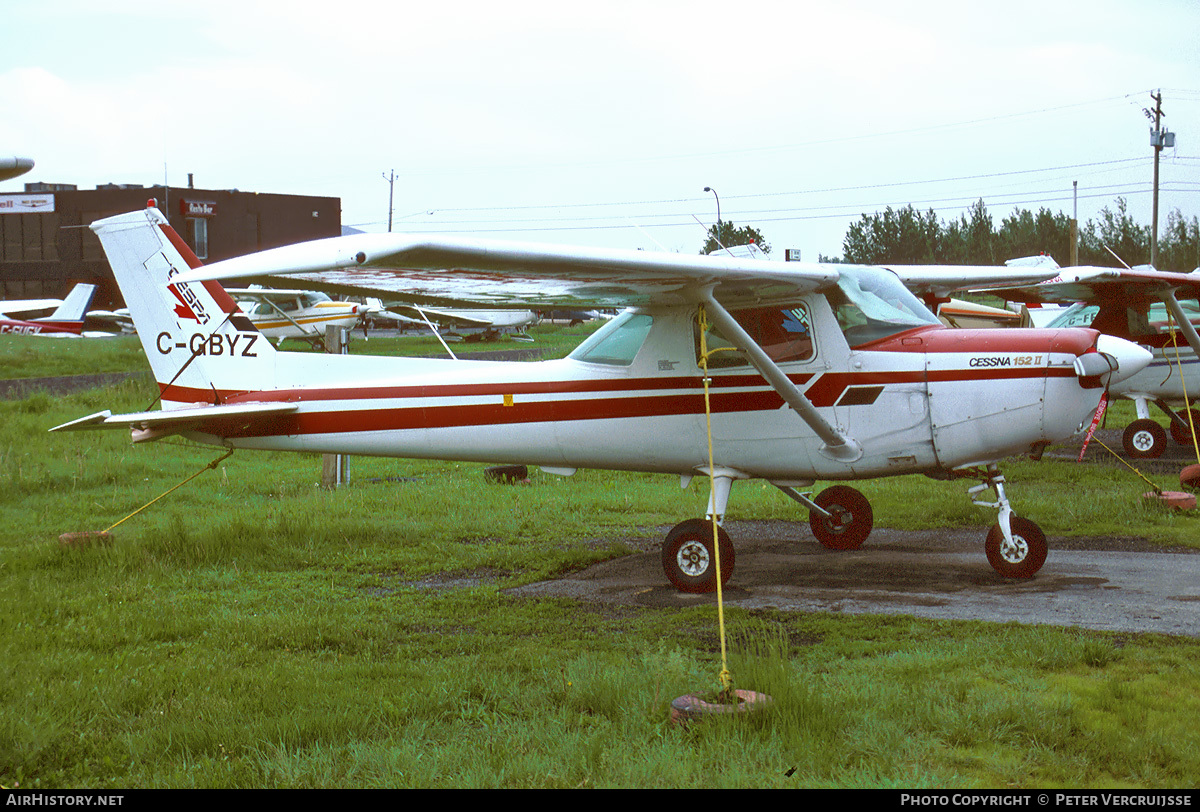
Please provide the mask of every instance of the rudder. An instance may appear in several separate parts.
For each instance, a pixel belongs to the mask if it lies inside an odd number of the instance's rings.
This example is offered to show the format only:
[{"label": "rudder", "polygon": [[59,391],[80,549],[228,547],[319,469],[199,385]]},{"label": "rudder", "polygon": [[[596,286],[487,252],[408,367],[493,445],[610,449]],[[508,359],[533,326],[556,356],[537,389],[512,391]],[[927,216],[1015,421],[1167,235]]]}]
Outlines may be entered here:
[{"label": "rudder", "polygon": [[44,319],[39,319],[36,321],[81,321],[85,318],[87,310],[95,294],[96,286],[92,284],[79,283],[74,286],[62,304],[58,306],[52,314]]},{"label": "rudder", "polygon": [[236,393],[273,388],[276,352],[217,281],[171,284],[171,277],[202,264],[155,207],[95,221],[91,226],[101,242],[162,394],[163,409],[203,402],[218,403]]}]

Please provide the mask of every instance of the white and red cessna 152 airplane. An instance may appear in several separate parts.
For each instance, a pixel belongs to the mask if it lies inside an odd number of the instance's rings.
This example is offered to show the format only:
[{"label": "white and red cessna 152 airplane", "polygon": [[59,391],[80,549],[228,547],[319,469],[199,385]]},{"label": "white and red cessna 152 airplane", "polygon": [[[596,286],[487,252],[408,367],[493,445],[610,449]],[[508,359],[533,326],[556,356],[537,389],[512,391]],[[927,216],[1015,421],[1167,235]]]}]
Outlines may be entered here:
[{"label": "white and red cessna 152 airplane", "polygon": [[[734,480],[762,478],[808,507],[813,534],[828,548],[856,548],[867,538],[873,521],[869,502],[854,488],[835,484],[813,499],[798,491],[821,479],[842,481],[913,473],[981,479],[971,495],[994,489],[999,518],[984,544],[989,561],[1003,576],[1031,577],[1047,555],[1045,537],[1034,523],[1013,515],[996,462],[1072,436],[1092,418],[1107,383],[1141,371],[1151,356],[1135,344],[1086,329],[978,331],[944,328],[892,270],[876,267],[787,263],[745,258],[545,246],[383,234],[335,238],[280,248],[203,267],[155,208],[94,222],[162,391],[162,410],[122,415],[100,412],[53,429],[126,428],[137,443],[176,434],[225,447],[534,464],[563,476],[579,468],[615,469],[710,477],[709,518],[684,520],[667,535],[661,557],[671,583],[693,593],[715,590],[718,551],[723,582],[733,571],[733,547],[720,524]],[[370,290],[403,293],[419,304],[532,307],[628,307],[564,359],[538,362],[490,362],[280,352],[263,339],[215,278],[268,278],[292,272],[360,296]],[[978,284],[980,269],[897,268],[915,288],[936,289]],[[996,269],[996,279],[1015,279],[1014,269]]]}]

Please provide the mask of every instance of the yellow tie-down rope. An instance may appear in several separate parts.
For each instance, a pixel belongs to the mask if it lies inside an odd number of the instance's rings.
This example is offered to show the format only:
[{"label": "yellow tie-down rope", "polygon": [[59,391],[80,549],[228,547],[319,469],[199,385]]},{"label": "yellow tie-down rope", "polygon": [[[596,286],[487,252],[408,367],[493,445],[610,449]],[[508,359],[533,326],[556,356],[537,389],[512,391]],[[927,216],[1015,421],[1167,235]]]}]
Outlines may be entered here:
[{"label": "yellow tie-down rope", "polygon": [[[1168,309],[1167,316],[1172,345],[1174,349],[1178,372],[1183,392],[1184,408],[1188,418],[1194,449],[1196,453],[1198,463],[1200,463],[1200,445],[1197,441],[1197,428],[1193,420],[1189,404],[1181,358],[1177,340],[1177,331],[1172,327],[1174,318]],[[1119,461],[1131,470],[1151,487],[1160,497],[1163,493],[1163,489],[1147,478],[1142,472],[1132,465],[1101,441],[1097,436],[1094,440]]]},{"label": "yellow tie-down rope", "polygon": [[[1184,404],[1184,410],[1187,415],[1194,449],[1197,459],[1197,463],[1200,463],[1200,443],[1197,439],[1197,428],[1194,422],[1186,387],[1186,383],[1177,338],[1177,331],[1171,326],[1175,316],[1168,310],[1168,328],[1170,332],[1173,347],[1175,351],[1178,372],[1182,389]],[[1200,353],[1197,358],[1200,360]]]},{"label": "yellow tie-down rope", "polygon": [[209,463],[203,468],[141,507],[113,524],[101,533],[110,533],[117,526],[148,508],[160,500],[197,477],[202,474],[207,470],[211,470],[228,458],[234,453],[234,448],[230,447],[225,454]]},{"label": "yellow tie-down rope", "polygon": [[[711,525],[716,574],[719,631],[721,646],[722,666],[718,678],[723,690],[727,692],[732,690],[732,677],[728,669],[726,640],[723,605],[722,579],[717,511],[715,492],[715,468],[714,464],[709,389],[708,358],[710,354],[707,348],[706,336],[708,327],[705,308],[702,303],[699,307],[700,357],[703,376],[710,487],[713,493]],[[725,350],[732,350],[735,348],[724,347],[715,349],[713,353]]]}]

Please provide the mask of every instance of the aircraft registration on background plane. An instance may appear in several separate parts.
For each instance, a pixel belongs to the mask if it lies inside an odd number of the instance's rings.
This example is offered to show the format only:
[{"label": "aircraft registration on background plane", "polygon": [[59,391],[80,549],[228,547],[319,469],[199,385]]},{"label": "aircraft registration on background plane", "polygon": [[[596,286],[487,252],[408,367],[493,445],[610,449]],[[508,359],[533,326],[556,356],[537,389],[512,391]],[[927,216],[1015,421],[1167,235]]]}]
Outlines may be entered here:
[{"label": "aircraft registration on background plane", "polygon": [[[0,334],[16,334],[47,337],[82,337],[87,311],[96,291],[96,285],[80,283],[75,285],[65,300],[49,299],[36,299],[0,301]],[[49,316],[31,319],[12,318],[11,314],[45,310],[51,307],[56,307]]]},{"label": "aircraft registration on background plane", "polygon": [[[161,392],[162,410],[116,415],[104,410],[52,430],[125,429],[137,443],[178,434],[219,447],[533,464],[552,474],[569,475],[579,468],[613,469],[711,478],[707,518],[682,520],[663,540],[662,563],[668,579],[682,591],[714,591],[719,551],[722,582],[733,573],[734,549],[722,521],[734,481],[762,478],[808,508],[813,535],[827,548],[857,548],[874,526],[871,505],[855,488],[837,483],[811,499],[807,491],[819,479],[842,482],[913,473],[981,481],[967,491],[975,502],[999,511],[984,544],[988,562],[1005,577],[1031,577],[1044,563],[1048,545],[1038,525],[1013,513],[997,462],[1072,437],[1092,419],[1106,386],[1144,369],[1151,354],[1130,342],[1083,328],[1044,330],[947,329],[908,288],[945,290],[974,283],[984,269],[916,267],[895,272],[876,267],[772,262],[753,259],[382,234],[349,236],[300,244],[202,266],[155,208],[93,222],[135,322]],[[418,303],[529,308],[627,307],[562,360],[502,362],[290,353],[272,347],[216,280],[292,274],[314,274],[365,295],[407,296]],[[1025,278],[1012,269],[992,268],[996,280]]]},{"label": "aircraft registration on background plane", "polygon": [[1137,343],[1153,353],[1153,360],[1141,373],[1110,385],[1111,393],[1134,400],[1137,418],[1123,432],[1123,448],[1130,457],[1158,458],[1166,448],[1168,431],[1150,417],[1149,404],[1157,405],[1169,418],[1169,434],[1179,445],[1193,445],[1193,429],[1200,432],[1200,410],[1190,407],[1200,400],[1200,285],[1200,269],[1184,274],[1156,270],[1150,266],[1122,269],[1081,266],[1060,270],[1053,279],[1033,284],[990,289],[986,292],[1016,301],[1043,303],[1073,303],[1046,324],[1050,328],[1084,326]]}]

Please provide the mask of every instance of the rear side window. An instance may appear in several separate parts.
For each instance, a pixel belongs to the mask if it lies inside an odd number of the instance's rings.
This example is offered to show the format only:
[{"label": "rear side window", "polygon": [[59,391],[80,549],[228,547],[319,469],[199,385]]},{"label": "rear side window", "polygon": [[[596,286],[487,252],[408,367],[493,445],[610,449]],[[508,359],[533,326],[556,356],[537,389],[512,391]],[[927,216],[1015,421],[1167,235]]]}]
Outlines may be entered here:
[{"label": "rear side window", "polygon": [[[815,355],[809,311],[803,304],[785,307],[764,307],[733,311],[731,315],[775,363],[811,360]],[[710,353],[708,368],[724,368],[749,365],[743,354],[733,348],[733,344],[710,323],[705,343]],[[700,358],[699,321],[695,325],[696,358],[699,365]]]}]

